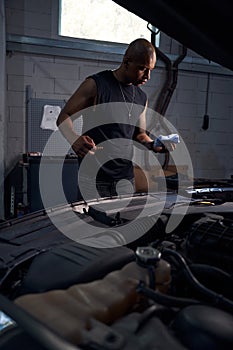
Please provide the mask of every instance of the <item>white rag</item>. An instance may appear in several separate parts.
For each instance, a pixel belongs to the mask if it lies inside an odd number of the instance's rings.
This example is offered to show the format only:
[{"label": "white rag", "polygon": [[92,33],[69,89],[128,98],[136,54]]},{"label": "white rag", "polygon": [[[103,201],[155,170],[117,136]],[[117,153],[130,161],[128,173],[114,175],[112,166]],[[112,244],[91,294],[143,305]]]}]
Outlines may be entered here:
[{"label": "white rag", "polygon": [[160,145],[165,142],[176,143],[174,144],[180,143],[180,139],[178,134],[171,134],[167,135],[159,135],[155,141],[154,142],[154,146],[157,147],[162,146]]}]

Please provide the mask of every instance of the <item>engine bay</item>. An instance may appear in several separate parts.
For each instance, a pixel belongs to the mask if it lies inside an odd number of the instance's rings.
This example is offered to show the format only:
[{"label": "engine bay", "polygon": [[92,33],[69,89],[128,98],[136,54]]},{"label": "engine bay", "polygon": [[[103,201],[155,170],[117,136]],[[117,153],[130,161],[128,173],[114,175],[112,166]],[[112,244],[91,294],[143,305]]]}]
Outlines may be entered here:
[{"label": "engine bay", "polygon": [[[223,198],[201,196],[197,190],[191,199],[187,196],[179,196],[174,192],[164,193],[139,194],[130,198],[126,197],[106,199],[57,207],[50,210],[37,212],[10,222],[2,223],[0,227],[1,235],[0,246],[1,252],[0,271],[1,309],[12,321],[1,331],[0,342],[0,350],[16,349],[17,344],[22,343],[24,349],[122,349],[196,349],[200,350],[232,349],[233,345],[233,214],[233,203]],[[62,230],[58,231],[58,223],[62,223]]]}]

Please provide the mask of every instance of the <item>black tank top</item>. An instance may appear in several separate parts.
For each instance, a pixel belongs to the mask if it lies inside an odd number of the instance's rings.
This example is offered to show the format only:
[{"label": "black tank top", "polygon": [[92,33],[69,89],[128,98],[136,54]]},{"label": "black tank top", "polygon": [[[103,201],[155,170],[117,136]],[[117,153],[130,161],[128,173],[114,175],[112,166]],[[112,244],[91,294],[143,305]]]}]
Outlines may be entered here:
[{"label": "black tank top", "polygon": [[[133,143],[132,141],[139,118],[145,107],[147,99],[146,94],[137,86],[120,84],[113,74],[112,70],[105,70],[89,77],[95,80],[97,88],[97,105],[84,113],[83,122],[83,134],[90,136],[94,141],[96,145],[103,146],[103,150],[97,150],[94,156],[90,157],[91,161],[85,165],[85,172],[90,174],[98,169],[98,173],[97,180],[110,181],[122,179],[131,179],[134,177],[132,161],[133,153]],[[131,117],[128,116],[131,109]]]}]

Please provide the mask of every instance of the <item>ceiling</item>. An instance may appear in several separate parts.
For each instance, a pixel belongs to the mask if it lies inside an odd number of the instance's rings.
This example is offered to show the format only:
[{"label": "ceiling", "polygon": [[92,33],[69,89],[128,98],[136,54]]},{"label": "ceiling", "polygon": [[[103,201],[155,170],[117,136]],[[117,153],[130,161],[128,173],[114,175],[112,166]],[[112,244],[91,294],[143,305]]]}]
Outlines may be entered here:
[{"label": "ceiling", "polygon": [[232,38],[233,30],[233,0],[197,0],[193,1],[181,0],[174,1],[174,0],[115,0],[113,1],[145,20],[182,44],[205,58],[233,71],[233,42]]}]

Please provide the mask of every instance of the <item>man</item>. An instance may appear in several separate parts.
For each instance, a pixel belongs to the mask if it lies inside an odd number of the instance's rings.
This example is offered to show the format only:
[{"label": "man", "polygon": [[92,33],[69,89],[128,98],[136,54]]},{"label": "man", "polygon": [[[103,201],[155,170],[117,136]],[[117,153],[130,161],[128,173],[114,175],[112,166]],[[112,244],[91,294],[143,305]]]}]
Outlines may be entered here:
[{"label": "man", "polygon": [[[134,176],[132,160],[133,145],[129,140],[138,142],[155,152],[164,152],[164,147],[154,147],[154,141],[146,134],[145,116],[147,104],[147,97],[140,87],[150,79],[150,75],[156,64],[156,54],[154,46],[148,41],[144,39],[135,39],[128,47],[124,55],[121,65],[114,71],[109,70],[97,73],[87,78],[74,93],[68,101],[58,117],[57,124],[63,134],[80,160],[79,183],[85,193],[84,197],[95,198],[97,189],[98,196],[105,197],[131,192],[134,181]],[[83,134],[78,136],[73,125],[73,117],[83,115]],[[170,145],[172,151],[174,146]]]}]

